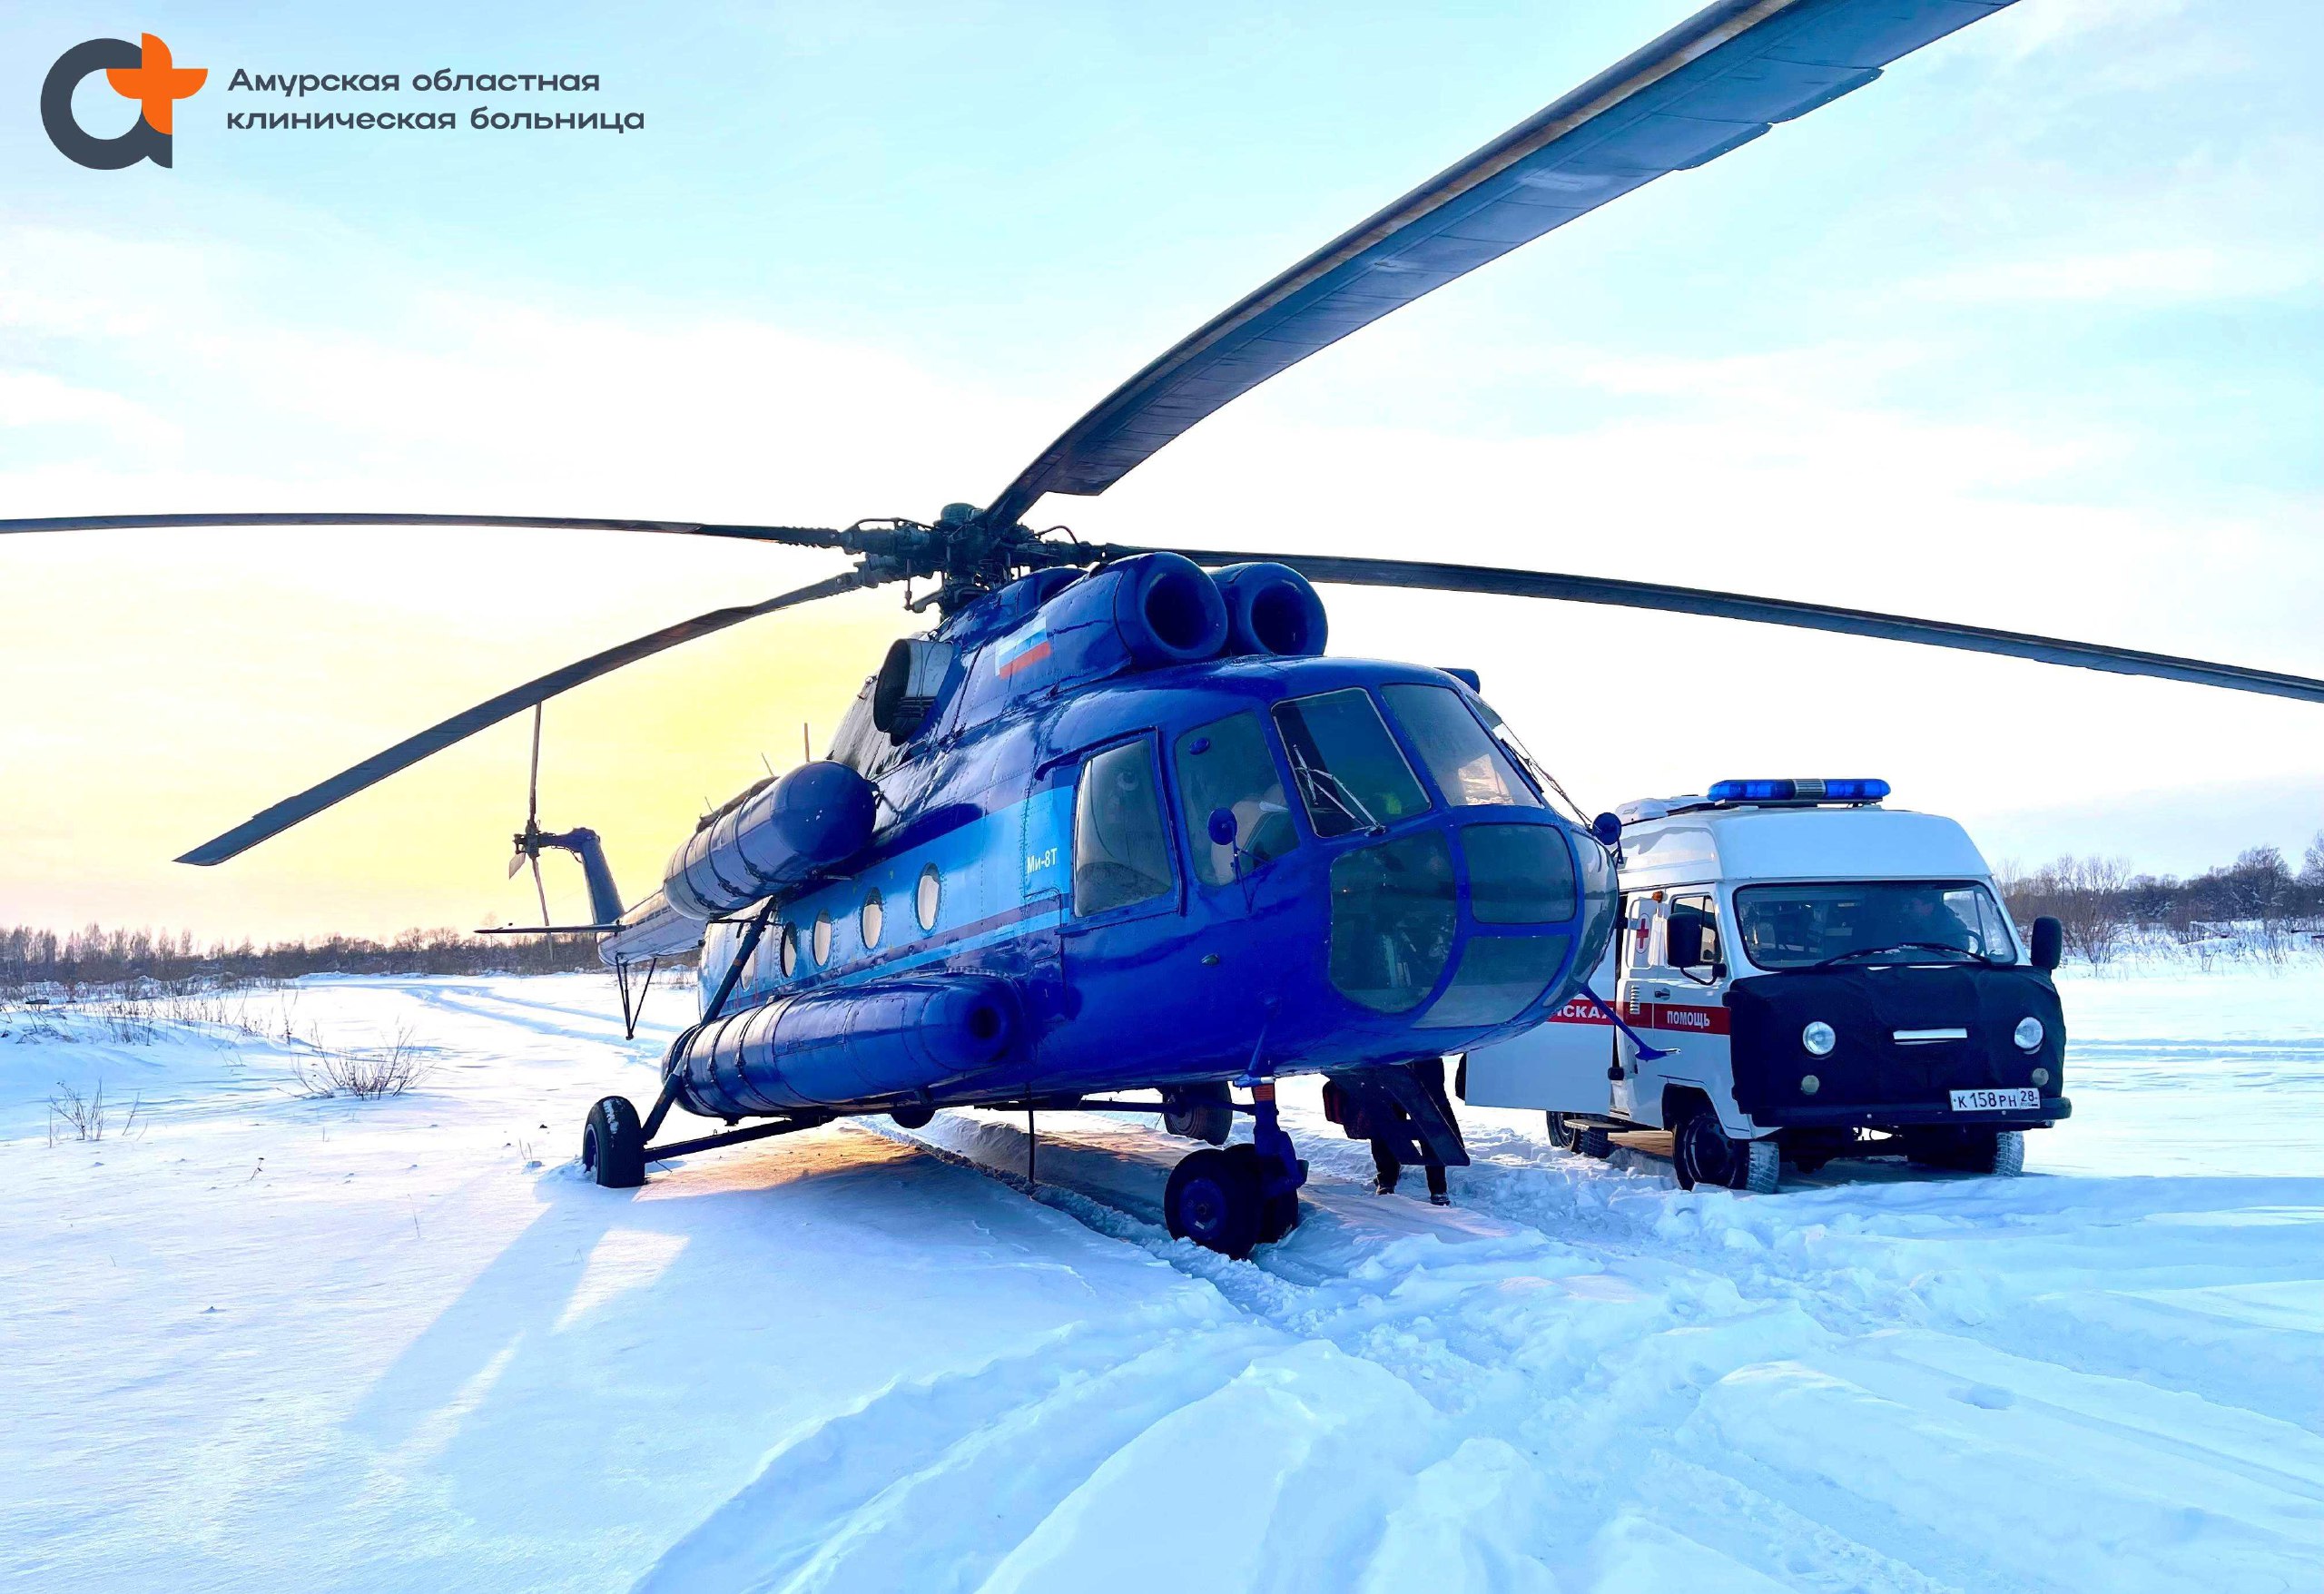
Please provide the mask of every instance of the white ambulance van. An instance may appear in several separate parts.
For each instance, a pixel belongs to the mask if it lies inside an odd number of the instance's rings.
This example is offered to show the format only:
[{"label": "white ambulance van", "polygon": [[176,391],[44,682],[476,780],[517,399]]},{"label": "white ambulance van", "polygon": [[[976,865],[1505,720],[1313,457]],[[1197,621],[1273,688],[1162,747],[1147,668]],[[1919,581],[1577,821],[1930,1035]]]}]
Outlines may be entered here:
[{"label": "white ambulance van", "polygon": [[2023,1130],[2051,1126],[2072,1111],[2062,1092],[2064,1028],[2053,978],[2061,942],[2056,920],[2036,920],[2030,947],[2020,944],[1977,848],[1954,820],[1883,807],[1888,784],[1874,780],[1721,781],[1703,794],[1634,802],[1618,811],[1623,918],[1590,988],[1626,1021],[1627,1031],[1582,998],[1530,1033],[1466,1055],[1458,1089],[1472,1105],[1544,1109],[1556,1144],[1603,1157],[1616,1132],[1669,1129],[1679,1182],[1773,1191],[1785,1161],[1807,1173],[1837,1156],[1903,1156],[1917,1165],[2013,1176],[2023,1168]]}]

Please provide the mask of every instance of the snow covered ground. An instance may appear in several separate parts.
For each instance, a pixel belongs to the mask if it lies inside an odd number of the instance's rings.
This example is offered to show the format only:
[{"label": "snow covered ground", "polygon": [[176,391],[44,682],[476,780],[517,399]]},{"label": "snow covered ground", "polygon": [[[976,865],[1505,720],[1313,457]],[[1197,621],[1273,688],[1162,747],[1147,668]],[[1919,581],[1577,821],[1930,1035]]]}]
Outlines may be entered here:
[{"label": "snow covered ground", "polygon": [[[289,1086],[306,1048],[222,1027],[164,1023],[146,1040],[88,1014],[0,1023],[0,1584],[60,1589],[1248,1589],[2302,1590],[2324,1588],[2324,966],[2070,979],[2072,1122],[2031,1144],[2024,1180],[1907,1177],[1879,1164],[1837,1165],[1771,1197],[1677,1191],[1665,1164],[1628,1150],[1604,1164],[1551,1152],[1525,1115],[1469,1113],[1475,1167],[1453,1172],[1453,1208],[1367,1195],[1368,1157],[1287,1089],[1314,1172],[1308,1221],[1285,1244],[1239,1264],[1170,1242],[1157,1222],[1164,1176],[1185,1146],[1128,1118],[1045,1117],[1030,1199],[1021,1120],[949,1114],[915,1136],[874,1122],[694,1157],[633,1193],[597,1190],[569,1166],[585,1107],[608,1090],[650,1097],[653,1058],[690,999],[663,991],[638,1041],[623,1042],[604,979],[318,980],[254,998],[241,1018],[350,1048],[409,1038],[433,1067],[415,1093],[389,1102],[302,1099]],[[49,1097],[103,1080],[114,1118],[104,1140],[48,1142]]]}]

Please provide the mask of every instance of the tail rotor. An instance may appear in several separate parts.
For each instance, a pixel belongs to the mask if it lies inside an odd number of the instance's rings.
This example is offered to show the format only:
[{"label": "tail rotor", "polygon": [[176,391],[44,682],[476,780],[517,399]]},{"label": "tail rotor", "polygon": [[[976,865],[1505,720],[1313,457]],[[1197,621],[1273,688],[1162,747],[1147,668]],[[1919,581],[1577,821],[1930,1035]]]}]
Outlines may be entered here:
[{"label": "tail rotor", "polygon": [[543,726],[543,705],[534,705],[527,820],[524,829],[513,836],[514,851],[508,865],[507,875],[511,880],[529,862],[545,929],[554,923],[548,909],[539,858],[545,837],[537,822],[540,763]]}]

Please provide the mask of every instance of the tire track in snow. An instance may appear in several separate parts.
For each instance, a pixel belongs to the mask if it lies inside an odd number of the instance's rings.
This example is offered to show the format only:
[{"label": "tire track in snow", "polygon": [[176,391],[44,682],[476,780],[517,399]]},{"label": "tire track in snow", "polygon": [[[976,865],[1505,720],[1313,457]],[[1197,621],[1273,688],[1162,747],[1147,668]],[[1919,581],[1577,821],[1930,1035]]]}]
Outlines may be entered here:
[{"label": "tire track in snow", "polygon": [[1071,1328],[1034,1352],[964,1373],[895,1386],[783,1443],[756,1480],[724,1502],[635,1585],[641,1594],[687,1588],[741,1589],[971,1589],[1107,1458],[1157,1421],[1223,1386],[1275,1341],[1245,1322],[1205,1322],[1191,1310],[1182,1320],[1126,1341]]},{"label": "tire track in snow", "polygon": [[[1693,1410],[1685,1377],[1669,1412],[1650,1413],[1646,1392],[1672,1382],[1669,1350],[1701,1382],[1791,1347],[1812,1324],[1748,1304],[1719,1281],[1657,1268],[1641,1283],[1612,1276],[1529,1226],[1446,1240],[1425,1230],[1462,1222],[1459,1213],[1354,1192],[1345,1180],[1314,1176],[1371,1170],[1368,1153],[1325,1144],[1311,1159],[1311,1215],[1289,1242],[1239,1263],[1176,1240],[1127,1205],[1047,1178],[1033,1197],[1213,1284],[1226,1300],[1293,1336],[1323,1340],[1400,1380],[1436,1412],[1441,1452],[1470,1441],[1502,1444],[1555,1485],[1535,1503],[1530,1538],[1537,1554],[1587,1545],[1629,1494],[1639,1470],[1675,1460],[1656,1438],[1675,1432]],[[1922,1589],[1930,1586],[1906,1566],[1827,1525],[1786,1558],[1813,1573],[1801,1587]],[[1376,1204],[1379,1210],[1418,1216],[1420,1232],[1379,1246],[1354,1246],[1349,1265],[1332,1266],[1302,1251],[1301,1239]],[[1009,1125],[983,1122],[967,1136],[979,1156],[908,1136],[1022,1191],[1023,1177],[1000,1161],[1017,1133]],[[1619,1431],[1580,1469],[1567,1461],[1572,1422],[1590,1411],[1622,1413]],[[1044,1135],[1045,1167],[1090,1138],[1069,1132]],[[1751,1565],[1689,1538],[1695,1558],[1740,1572]],[[1514,1288],[1515,1299],[1501,1313],[1475,1314],[1472,1298]],[[1738,1317],[1758,1319],[1731,1343],[1716,1345],[1717,1331]],[[1095,1145],[1097,1156],[1118,1161],[1124,1137],[1109,1136]],[[1576,1291],[1553,1294],[1533,1288],[1559,1277],[1576,1281]],[[1138,1136],[1175,1156],[1177,1143]],[[1760,1571],[1779,1576],[1786,1562],[1770,1560]],[[1622,1456],[1625,1465],[1608,1470],[1605,1456]]]},{"label": "tire track in snow", "polygon": [[[1514,1226],[1501,1241],[1392,1242],[1334,1270],[1292,1241],[1236,1264],[1177,1242],[1118,1201],[1045,1186],[1039,1198],[1216,1285],[1239,1308],[1374,1363],[1406,1382],[1464,1433],[1500,1439],[1552,1466],[1560,1440],[1592,1432],[1582,1450],[1607,1476],[1574,1491],[1551,1524],[1581,1535],[1629,1510],[1710,1553],[1802,1588],[1935,1587],[1916,1567],[1970,1588],[2071,1589],[2112,1563],[2078,1561],[2061,1579],[2015,1564],[1976,1532],[1918,1502],[1928,1486],[1905,1487],[1888,1454],[1897,1440],[1960,1460],[1988,1483],[1955,1493],[1965,1512],[1999,1512],[2024,1479],[2055,1471],[2055,1453],[2101,1458],[2070,1481],[2082,1514],[2153,1529],[2144,1564],[2192,1577],[2198,1566],[2171,1552],[2177,1506],[2156,1501],[2138,1479],[2163,1475],[2213,1502],[2210,1540],[2254,1569],[2282,1562],[2324,1491],[2324,1450],[2275,1416],[2217,1404],[2203,1392],[2152,1388],[1978,1338],[1976,1322],[1951,1323],[1920,1275],[1863,1280],[1861,1261],[1826,1264],[1807,1244],[1772,1243],[1738,1216],[1757,1214],[1768,1231],[1782,1229],[1785,1198],[1679,1193],[1633,1170],[1549,1153],[1521,1162],[1504,1143],[1460,1182],[1461,1200]],[[1859,1186],[1849,1196],[1903,1187],[1903,1211],[1877,1210],[1844,1237],[1864,1253],[1954,1240],[1992,1243],[1997,1198],[1971,1180],[1921,1186]],[[1492,1297],[1541,1274],[1632,1287],[1654,1305],[1624,1314],[1574,1289],[1554,1301],[1556,1324]],[[1754,1421],[1769,1368],[1805,1363],[1825,1369],[1778,1402],[1805,1412],[1804,1428],[1761,1432]],[[1369,1176],[1360,1148],[1325,1144],[1310,1161],[1324,1221],[1348,1201],[1345,1175]],[[1048,1166],[1078,1145],[1113,1159],[1160,1137],[1110,1129],[1103,1135],[1044,1134]],[[973,1130],[976,1165],[1014,1185],[1019,1177],[990,1160],[1019,1136],[1003,1125]],[[1692,1512],[1643,1509],[1657,1479],[1694,1478]],[[1959,1235],[1919,1209],[1933,1202],[1978,1213]],[[2178,1402],[2171,1422],[2123,1414],[2149,1399]],[[1545,1215],[1575,1216],[1576,1235],[1554,1239],[1535,1226]],[[2071,1245],[2072,1233],[2009,1233],[2002,1240]],[[1931,1369],[1983,1355],[1986,1380]],[[1573,1321],[1596,1314],[1624,1332],[1593,1335]],[[1790,1519],[1792,1532],[1765,1533],[1769,1513]],[[1901,1356],[1896,1335],[1935,1350]],[[1859,1438],[1866,1412],[1881,1432]]]}]

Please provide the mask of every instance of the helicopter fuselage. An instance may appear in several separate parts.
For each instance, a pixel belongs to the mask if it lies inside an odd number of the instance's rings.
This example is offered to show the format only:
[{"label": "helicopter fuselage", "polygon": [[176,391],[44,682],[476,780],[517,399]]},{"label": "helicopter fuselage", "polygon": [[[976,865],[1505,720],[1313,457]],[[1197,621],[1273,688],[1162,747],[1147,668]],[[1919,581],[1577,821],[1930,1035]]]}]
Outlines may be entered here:
[{"label": "helicopter fuselage", "polygon": [[[999,994],[1009,1035],[990,1057],[929,1058],[926,1048],[893,1048],[888,1077],[843,1047],[774,1048],[773,1068],[703,1068],[681,1087],[680,1100],[705,1113],[879,1110],[883,1103],[965,1104],[1067,1099],[1113,1090],[1356,1067],[1455,1051],[1527,1028],[1563,1001],[1609,930],[1611,876],[1598,841],[1556,815],[1488,731],[1462,682],[1424,667],[1337,658],[1236,656],[1126,674],[1064,694],[1023,698],[880,774],[881,822],[871,849],[846,871],[779,901],[725,1008],[735,1031],[778,1004],[846,1008],[845,994],[927,990],[948,981]],[[710,927],[701,964],[704,1000],[721,983],[746,938],[740,913]],[[1448,736],[1469,766],[1447,763]],[[1001,636],[995,649],[1042,645]]]}]

